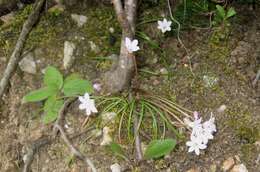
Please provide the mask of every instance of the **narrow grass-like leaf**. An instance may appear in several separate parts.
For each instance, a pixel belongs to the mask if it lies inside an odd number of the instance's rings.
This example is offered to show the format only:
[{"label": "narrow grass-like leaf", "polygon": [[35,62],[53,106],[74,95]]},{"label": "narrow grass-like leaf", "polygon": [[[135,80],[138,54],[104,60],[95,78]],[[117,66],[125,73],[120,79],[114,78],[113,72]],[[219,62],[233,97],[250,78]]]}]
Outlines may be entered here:
[{"label": "narrow grass-like leaf", "polygon": [[173,139],[166,139],[162,140],[153,140],[148,146],[145,152],[144,157],[147,159],[158,158],[168,154],[173,150],[176,145],[176,141]]},{"label": "narrow grass-like leaf", "polygon": [[127,128],[128,138],[130,141],[131,137],[131,133],[132,119],[135,107],[135,100],[133,100],[130,104],[130,109],[128,119]]}]

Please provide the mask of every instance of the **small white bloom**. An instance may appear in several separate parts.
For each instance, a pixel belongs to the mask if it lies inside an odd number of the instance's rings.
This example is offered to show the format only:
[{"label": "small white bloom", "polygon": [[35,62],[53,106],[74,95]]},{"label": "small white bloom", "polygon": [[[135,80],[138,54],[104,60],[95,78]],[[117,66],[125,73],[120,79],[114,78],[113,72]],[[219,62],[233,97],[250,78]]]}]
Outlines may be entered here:
[{"label": "small white bloom", "polygon": [[167,31],[171,31],[171,26],[172,22],[171,21],[167,21],[165,18],[161,21],[158,21],[158,29],[159,29],[164,33]]},{"label": "small white bloom", "polygon": [[135,38],[132,42],[130,38],[126,37],[125,40],[125,45],[129,53],[132,53],[139,50],[140,49],[138,45],[138,40],[136,39]]},{"label": "small white bloom", "polygon": [[84,96],[79,96],[79,101],[82,103],[79,105],[79,109],[82,110],[84,110],[85,108],[86,112],[86,113],[88,116],[91,115],[92,111],[93,113],[97,113],[98,112],[95,106],[94,100],[92,99],[90,99],[90,97],[88,93],[85,93]]},{"label": "small white bloom", "polygon": [[206,144],[202,143],[200,139],[196,137],[192,136],[191,137],[191,141],[186,142],[186,145],[189,146],[188,152],[192,152],[195,151],[195,154],[198,155],[200,154],[200,149],[203,150],[201,149],[205,149],[207,148]]},{"label": "small white bloom", "polygon": [[101,84],[100,83],[97,83],[93,84],[94,91],[95,90],[98,92],[102,91],[101,90]]},{"label": "small white bloom", "polygon": [[211,116],[209,120],[204,122],[203,124],[202,124],[204,129],[211,133],[211,134],[217,131],[215,123],[215,117],[214,119],[213,114],[211,114]]},{"label": "small white bloom", "polygon": [[121,172],[121,166],[117,163],[113,164],[110,166],[111,171],[114,172]]}]

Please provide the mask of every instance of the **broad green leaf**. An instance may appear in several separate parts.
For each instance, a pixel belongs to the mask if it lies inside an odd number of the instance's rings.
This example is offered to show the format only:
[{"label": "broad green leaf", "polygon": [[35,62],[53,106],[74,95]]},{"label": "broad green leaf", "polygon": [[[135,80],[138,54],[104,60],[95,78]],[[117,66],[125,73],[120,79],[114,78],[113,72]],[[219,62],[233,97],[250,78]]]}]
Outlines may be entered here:
[{"label": "broad green leaf", "polygon": [[22,103],[33,102],[41,101],[47,98],[55,93],[55,90],[51,89],[47,87],[46,87],[36,90],[33,91],[24,96],[22,100]]},{"label": "broad green leaf", "polygon": [[45,72],[44,79],[44,84],[47,86],[57,90],[61,89],[63,85],[63,78],[62,74],[55,68],[50,66],[48,67],[47,68]]},{"label": "broad green leaf", "polygon": [[43,117],[43,122],[46,124],[50,123],[51,122],[52,122],[57,119],[59,111],[63,105],[64,103],[64,101],[62,100],[56,100],[55,96],[50,97],[45,103],[44,108],[45,113]]},{"label": "broad green leaf", "polygon": [[229,9],[227,13],[227,18],[229,18],[237,14],[236,13],[236,12],[234,8],[232,7],[230,8]]},{"label": "broad green leaf", "polygon": [[92,85],[89,81],[81,79],[72,79],[70,80],[66,80],[68,81],[64,83],[63,91],[65,96],[70,96],[81,95],[87,92],[88,93],[93,93],[93,89]]},{"label": "broad green leaf", "polygon": [[80,75],[76,73],[73,73],[71,74],[65,78],[64,83],[69,82],[71,80],[80,79]]},{"label": "broad green leaf", "polygon": [[223,19],[225,19],[226,14],[225,10],[222,6],[218,5],[216,5],[216,6],[218,13],[222,18]]},{"label": "broad green leaf", "polygon": [[148,146],[145,152],[144,157],[147,159],[158,158],[167,154],[171,152],[175,146],[176,145],[176,141],[173,139],[165,139],[163,140],[153,140]]}]

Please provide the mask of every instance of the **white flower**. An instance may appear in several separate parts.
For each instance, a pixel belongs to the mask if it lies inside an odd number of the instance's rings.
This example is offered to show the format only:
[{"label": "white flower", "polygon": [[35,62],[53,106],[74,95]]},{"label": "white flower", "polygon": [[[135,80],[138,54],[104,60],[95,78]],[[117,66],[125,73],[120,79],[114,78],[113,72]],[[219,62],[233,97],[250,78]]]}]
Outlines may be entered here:
[{"label": "white flower", "polygon": [[217,131],[215,123],[215,118],[214,118],[212,113],[211,112],[211,116],[209,120],[204,122],[203,124],[202,124],[204,129],[211,133],[211,134]]},{"label": "white flower", "polygon": [[132,41],[131,42],[130,38],[126,37],[125,40],[125,45],[129,53],[132,53],[139,50],[140,49],[138,45],[138,41],[139,40],[135,39]]},{"label": "white flower", "polygon": [[202,143],[200,139],[196,137],[192,136],[191,137],[191,141],[186,142],[186,145],[189,146],[188,152],[192,152],[195,151],[196,155],[199,155],[200,153],[200,149],[205,149],[207,148],[206,144]]},{"label": "white flower", "polygon": [[165,18],[161,21],[158,21],[158,29],[159,29],[164,33],[167,31],[171,31],[171,27],[170,27],[172,23],[171,21],[167,21]]},{"label": "white flower", "polygon": [[85,93],[84,96],[79,96],[79,101],[82,103],[79,105],[79,109],[82,110],[86,109],[84,110],[86,110],[86,114],[89,115],[91,115],[92,111],[93,113],[97,113],[98,112],[95,106],[94,100],[92,99],[90,99],[90,97],[88,93]]},{"label": "white flower", "polygon": [[94,91],[95,90],[98,92],[102,91],[101,90],[101,84],[100,83],[97,83],[93,84]]}]

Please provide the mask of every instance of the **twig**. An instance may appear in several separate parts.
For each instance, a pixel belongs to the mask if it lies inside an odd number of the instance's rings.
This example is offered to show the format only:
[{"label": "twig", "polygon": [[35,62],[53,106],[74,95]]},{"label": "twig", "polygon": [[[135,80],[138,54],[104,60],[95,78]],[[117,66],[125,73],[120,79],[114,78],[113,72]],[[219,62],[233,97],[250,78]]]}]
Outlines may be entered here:
[{"label": "twig", "polygon": [[67,136],[63,128],[59,124],[55,124],[54,127],[58,129],[61,135],[61,137],[69,148],[72,154],[77,157],[81,160],[88,166],[91,168],[92,172],[97,172],[97,171],[94,165],[91,160],[84,155],[74,147],[70,140]]},{"label": "twig", "polygon": [[35,141],[31,144],[26,147],[26,153],[23,157],[24,166],[23,171],[24,172],[28,172],[30,171],[30,167],[34,157],[34,155],[39,148],[45,145],[50,143],[51,141],[51,137],[45,137],[47,138],[42,138],[40,139]]},{"label": "twig", "polygon": [[138,157],[136,157],[138,161],[141,161],[143,159],[143,155],[141,147],[141,140],[139,135],[138,124],[138,120],[136,114],[134,114],[134,129],[135,137],[134,135],[135,139],[135,143],[136,155]]},{"label": "twig", "polygon": [[[23,157],[24,166],[23,168],[23,172],[28,172],[30,171],[30,167],[33,160],[35,154],[37,150],[38,150],[44,146],[48,144],[51,144],[55,139],[55,137],[52,137],[52,135],[41,138],[34,141],[29,145],[28,145],[25,147],[26,151],[25,155]],[[81,136],[81,135],[86,133],[95,128],[96,127],[90,127],[82,132],[74,134],[70,136],[70,139],[74,139]]]},{"label": "twig", "polygon": [[18,63],[24,47],[25,42],[30,32],[35,24],[38,20],[40,16],[40,11],[42,8],[45,1],[46,0],[37,0],[36,4],[35,4],[33,12],[29,15],[28,19],[26,20],[24,24],[21,32],[17,42],[14,50],[11,56],[7,66],[5,70],[2,78],[0,82],[0,98],[2,98],[2,97],[10,79]]},{"label": "twig", "polygon": [[[62,107],[59,111],[57,121],[56,119],[55,124],[57,124],[61,126],[64,126],[65,115],[65,111],[68,106],[74,101],[77,99],[75,98],[71,98],[67,100],[66,100]],[[58,131],[54,126],[53,131],[53,135],[56,136]]]}]

